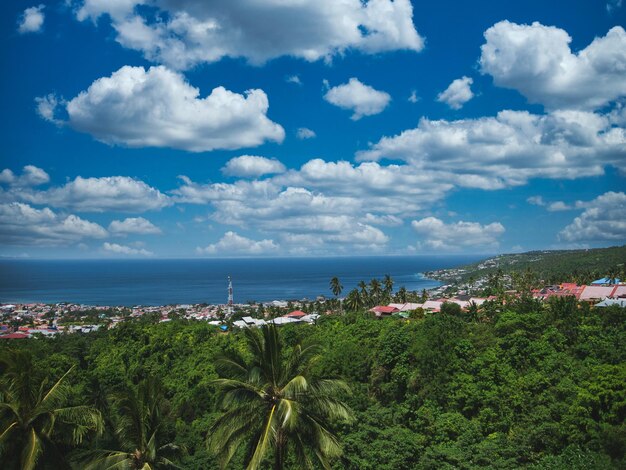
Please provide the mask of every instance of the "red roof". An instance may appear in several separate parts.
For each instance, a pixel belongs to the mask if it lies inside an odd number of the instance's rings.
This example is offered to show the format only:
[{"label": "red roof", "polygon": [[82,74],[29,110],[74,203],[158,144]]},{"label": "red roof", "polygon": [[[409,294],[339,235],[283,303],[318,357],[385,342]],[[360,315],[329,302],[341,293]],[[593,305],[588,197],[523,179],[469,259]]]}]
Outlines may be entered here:
[{"label": "red roof", "polygon": [[375,306],[377,307],[373,307],[370,311],[377,313],[394,313],[399,311],[396,307],[386,306]]},{"label": "red roof", "polygon": [[0,339],[24,339],[29,337],[29,335],[28,334],[20,333],[10,333],[12,334],[2,335],[1,334]]},{"label": "red roof", "polygon": [[283,316],[286,316],[284,317],[296,318],[300,318],[307,315],[306,313],[299,310],[295,310],[297,311],[293,311]]}]

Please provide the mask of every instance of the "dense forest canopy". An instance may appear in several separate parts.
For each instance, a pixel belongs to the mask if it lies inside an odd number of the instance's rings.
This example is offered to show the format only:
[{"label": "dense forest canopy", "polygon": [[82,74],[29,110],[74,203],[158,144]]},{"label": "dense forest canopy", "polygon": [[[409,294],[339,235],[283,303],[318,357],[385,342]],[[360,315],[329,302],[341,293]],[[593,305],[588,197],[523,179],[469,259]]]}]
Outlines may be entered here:
[{"label": "dense forest canopy", "polygon": [[[313,342],[320,345],[321,351],[310,372],[311,376],[341,379],[351,392],[339,392],[337,397],[350,407],[353,419],[332,424],[344,452],[330,461],[334,468],[363,469],[527,468],[590,469],[625,468],[626,442],[626,309],[612,308],[597,309],[565,297],[542,305],[534,302],[490,306],[489,314],[477,316],[453,311],[407,320],[396,318],[377,320],[365,312],[320,317],[316,325],[286,325],[278,331],[286,349]],[[1,355],[16,349],[31,355],[33,387],[43,379],[49,388],[70,370],[65,379],[64,406],[83,405],[101,411],[103,432],[98,436],[96,427],[83,429],[83,440],[71,440],[71,427],[58,425],[49,437],[60,461],[78,462],[98,449],[128,450],[129,442],[117,431],[125,416],[118,397],[136,397],[146,382],[158,378],[160,399],[147,425],[159,443],[177,451],[170,459],[184,469],[220,468],[208,445],[209,431],[223,412],[218,405],[216,357],[235,353],[250,360],[243,330],[224,333],[204,322],[179,319],[163,323],[148,317],[94,333],[15,341],[4,340],[0,345]],[[19,441],[0,440],[3,469],[20,468]],[[7,402],[7,365],[2,368],[0,400]],[[243,468],[244,448],[234,453],[229,468]],[[35,468],[64,468],[41,458]],[[293,453],[285,455],[285,468],[297,468]],[[0,425],[5,430],[11,416],[2,410]],[[270,450],[261,468],[271,468],[273,460]]]},{"label": "dense forest canopy", "polygon": [[426,274],[430,277],[458,282],[467,282],[480,277],[487,277],[499,271],[506,274],[519,273],[531,270],[536,278],[544,284],[567,282],[576,282],[580,284],[587,284],[597,279],[608,276],[626,279],[626,245],[606,248],[567,250],[533,251],[522,253],[501,255],[472,264],[461,266],[455,269],[438,271]]}]

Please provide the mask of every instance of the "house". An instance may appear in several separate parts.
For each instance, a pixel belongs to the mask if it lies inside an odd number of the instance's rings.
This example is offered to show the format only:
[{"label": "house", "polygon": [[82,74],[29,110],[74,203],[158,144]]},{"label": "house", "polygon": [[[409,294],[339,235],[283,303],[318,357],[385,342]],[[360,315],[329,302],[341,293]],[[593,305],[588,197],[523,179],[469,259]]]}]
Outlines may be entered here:
[{"label": "house", "polygon": [[29,335],[25,333],[21,333],[18,332],[14,333],[3,335],[0,336],[0,339],[24,339],[29,338]]},{"label": "house", "polygon": [[315,313],[312,313],[301,318],[301,320],[307,323],[312,324],[320,317],[320,315]]},{"label": "house", "polygon": [[626,297],[626,285],[622,284],[615,286],[614,291],[612,292],[610,297],[615,298],[619,298]]},{"label": "house", "polygon": [[272,320],[270,320],[266,323],[270,323],[276,325],[282,325],[292,323],[297,323],[303,321],[301,320],[302,319],[284,316],[282,317],[278,317]]},{"label": "house", "polygon": [[284,317],[291,318],[301,319],[307,315],[305,312],[298,310],[296,310],[284,315]]},{"label": "house", "polygon": [[615,305],[617,305],[625,309],[626,305],[626,298],[614,299],[610,299],[608,298],[596,304],[595,303],[595,307],[607,307]]},{"label": "house", "polygon": [[591,285],[585,287],[582,291],[579,297],[579,300],[584,301],[599,301],[611,296],[615,290],[616,286],[603,286]]},{"label": "house", "polygon": [[376,306],[369,310],[370,312],[375,314],[376,317],[380,318],[384,316],[389,316],[400,311],[398,308],[390,306]]},{"label": "house", "polygon": [[427,300],[422,306],[423,309],[432,312],[439,312],[441,308],[441,307],[444,302],[440,300]]},{"label": "house", "polygon": [[422,307],[423,304],[419,303],[391,303],[387,306],[397,308],[399,312],[403,312],[412,311]]},{"label": "house", "polygon": [[605,277],[600,279],[596,280],[591,283],[593,285],[605,285],[618,284],[621,280],[617,278],[613,278]]}]

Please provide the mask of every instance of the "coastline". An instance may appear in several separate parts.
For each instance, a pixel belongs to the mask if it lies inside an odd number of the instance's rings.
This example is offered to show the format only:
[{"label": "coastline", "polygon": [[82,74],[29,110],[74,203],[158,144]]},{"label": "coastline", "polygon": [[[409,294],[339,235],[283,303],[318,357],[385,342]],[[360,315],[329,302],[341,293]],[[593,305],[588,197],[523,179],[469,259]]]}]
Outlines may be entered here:
[{"label": "coastline", "polygon": [[265,303],[277,300],[293,301],[314,299],[320,296],[332,297],[328,282],[335,275],[341,280],[345,295],[361,281],[369,282],[373,278],[382,279],[386,273],[393,277],[395,290],[402,286],[411,291],[429,290],[440,286],[440,282],[424,275],[435,268],[458,265],[474,257],[460,256],[433,256],[429,257],[375,257],[316,259],[208,260],[171,260],[163,261],[151,260],[147,264],[145,260],[51,261],[24,261],[0,262],[0,303],[55,303],[69,302],[91,306],[158,306],[188,304],[224,304],[227,300],[227,276],[233,277],[235,302],[245,304],[251,301]]}]

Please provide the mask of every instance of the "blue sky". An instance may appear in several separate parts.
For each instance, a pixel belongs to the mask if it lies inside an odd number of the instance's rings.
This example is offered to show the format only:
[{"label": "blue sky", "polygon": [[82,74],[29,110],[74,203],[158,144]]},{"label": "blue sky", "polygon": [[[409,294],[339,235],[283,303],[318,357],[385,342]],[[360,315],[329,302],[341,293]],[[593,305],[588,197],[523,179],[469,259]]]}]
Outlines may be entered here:
[{"label": "blue sky", "polygon": [[0,173],[0,257],[114,257],[328,256],[332,255],[513,252],[537,249],[612,246],[626,241],[626,6],[619,0],[497,2],[355,0],[199,2],[195,0],[38,1],[2,3],[2,142]]}]

